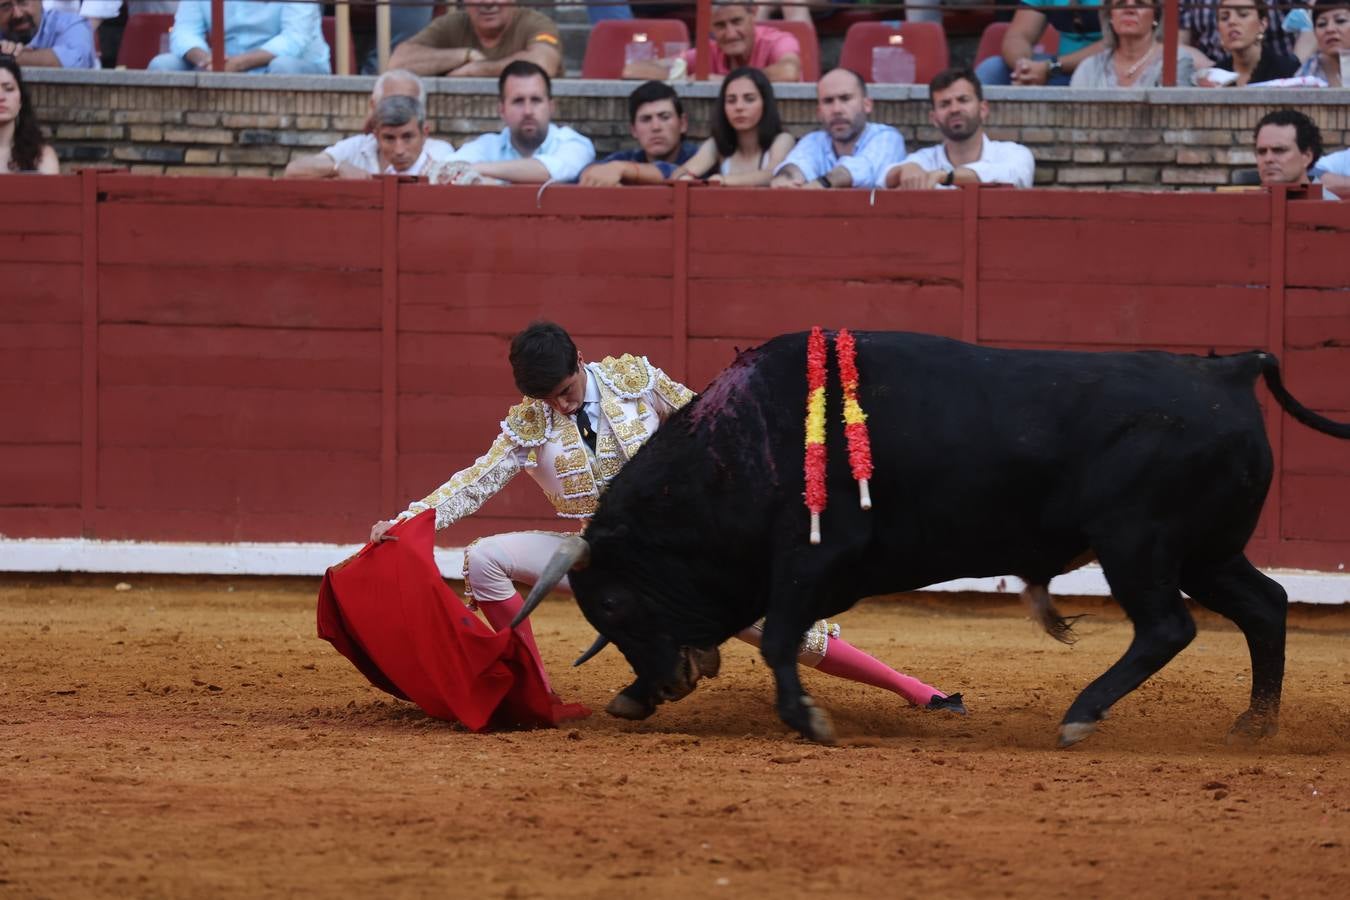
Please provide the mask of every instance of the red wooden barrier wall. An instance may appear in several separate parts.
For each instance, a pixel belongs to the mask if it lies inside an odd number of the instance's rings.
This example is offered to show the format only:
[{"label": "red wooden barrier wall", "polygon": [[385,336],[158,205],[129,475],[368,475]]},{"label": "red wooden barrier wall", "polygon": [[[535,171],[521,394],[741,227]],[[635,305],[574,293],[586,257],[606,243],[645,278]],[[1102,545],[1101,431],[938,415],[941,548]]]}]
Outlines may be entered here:
[{"label": "red wooden barrier wall", "polygon": [[[514,392],[504,354],[510,335],[536,316],[556,319],[572,331],[587,356],[638,351],[699,389],[731,358],[734,347],[812,325],[922,330],[995,345],[1228,351],[1268,346],[1281,354],[1292,392],[1327,415],[1350,420],[1350,206],[1265,193],[1180,195],[969,190],[923,194],[754,192],[692,187],[611,190],[510,188],[446,189],[392,181],[321,185],[249,180],[165,179],[87,172],[76,177],[7,180],[0,215],[0,533],[13,537],[85,536],[110,539],[359,541],[372,521],[425,494],[487,447]],[[1252,554],[1260,564],[1333,569],[1350,559],[1350,447],[1268,415],[1280,469]],[[475,517],[445,534],[452,545],[489,532],[553,525],[539,492],[523,476]]]}]

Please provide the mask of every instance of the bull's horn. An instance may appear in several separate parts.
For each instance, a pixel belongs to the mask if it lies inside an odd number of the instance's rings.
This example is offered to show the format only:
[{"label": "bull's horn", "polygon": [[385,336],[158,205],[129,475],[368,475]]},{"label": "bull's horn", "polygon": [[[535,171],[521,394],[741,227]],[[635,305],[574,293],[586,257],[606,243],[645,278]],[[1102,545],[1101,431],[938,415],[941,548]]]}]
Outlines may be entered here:
[{"label": "bull's horn", "polygon": [[577,667],[585,663],[594,657],[609,644],[609,639],[603,635],[598,635],[593,644],[580,656],[572,663],[573,667]]},{"label": "bull's horn", "polygon": [[548,562],[525,602],[521,610],[512,621],[510,627],[514,628],[520,625],[529,616],[542,600],[562,579],[571,570],[585,568],[589,560],[590,547],[581,536],[570,536],[563,541]]}]

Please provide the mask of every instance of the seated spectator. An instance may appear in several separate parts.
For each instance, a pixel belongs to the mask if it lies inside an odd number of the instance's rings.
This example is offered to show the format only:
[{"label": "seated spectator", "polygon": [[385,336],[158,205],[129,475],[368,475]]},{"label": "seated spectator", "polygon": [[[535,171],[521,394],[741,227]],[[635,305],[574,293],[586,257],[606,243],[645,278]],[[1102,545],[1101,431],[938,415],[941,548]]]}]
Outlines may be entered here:
[{"label": "seated spectator", "polygon": [[1029,149],[1017,143],[990,140],[984,131],[984,124],[990,114],[976,74],[968,68],[956,67],[942,71],[930,81],[930,121],[944,136],[941,144],[919,150],[886,169],[882,179],[883,186],[908,190],[926,190],[959,184],[1002,183],[1022,188],[1033,187],[1036,163]]},{"label": "seated spectator", "polygon": [[1220,0],[1217,12],[1223,54],[1216,59],[1215,68],[1236,74],[1236,79],[1231,81],[1219,81],[1207,70],[1197,73],[1196,84],[1207,87],[1231,85],[1242,86],[1293,76],[1299,68],[1299,61],[1276,45],[1264,40],[1271,17],[1265,0]]},{"label": "seated spectator", "polygon": [[1324,196],[1328,199],[1350,201],[1350,148],[1324,156],[1315,163],[1312,173],[1316,180],[1323,186]]},{"label": "seated spectator", "polygon": [[744,66],[730,73],[722,83],[711,129],[712,136],[699,149],[697,154],[676,173],[675,178],[704,178],[708,181],[733,186],[766,186],[795,143],[794,137],[783,129],[772,86],[761,70]]},{"label": "seated spectator", "polygon": [[446,75],[454,77],[492,77],[500,75],[509,64],[517,60],[531,61],[552,77],[562,74],[563,61],[558,27],[552,19],[537,10],[519,8],[514,0],[464,0],[464,8],[434,19],[427,27],[401,44],[391,56],[390,65],[412,71],[420,75]]},{"label": "seated spectator", "polygon": [[[748,66],[761,69],[771,82],[799,82],[802,73],[800,44],[795,36],[784,31],[755,23],[752,6],[738,0],[713,0],[711,19],[712,39],[708,42],[706,51],[711,55],[710,75],[725,76],[734,69]],[[696,50],[690,49],[683,56],[684,69],[670,70],[659,62],[647,61],[631,63],[624,67],[623,78],[662,79],[682,76],[683,71],[693,72],[695,65]]]},{"label": "seated spectator", "polygon": [[1317,0],[1313,7],[1313,20],[1316,43],[1316,52],[1310,55],[1298,71],[1297,75],[1319,77],[1333,87],[1350,86],[1349,73],[1343,72],[1340,63],[1340,52],[1350,51],[1350,0]]},{"label": "seated spectator", "polygon": [[[432,19],[435,8],[429,0],[388,0],[390,12],[390,48],[391,52],[407,40],[425,29]],[[366,6],[369,16],[352,17],[352,37],[360,62],[359,68],[360,74],[375,75],[380,73],[374,6]]]},{"label": "seated spectator", "polygon": [[44,141],[36,112],[23,80],[20,66],[12,55],[0,55],[0,174],[19,173],[59,174],[58,158],[53,148]]},{"label": "seated spectator", "polygon": [[[1004,36],[1001,54],[986,59],[975,71],[982,85],[1067,85],[1073,72],[1081,62],[1104,49],[1098,14],[1092,10],[1059,8],[1080,5],[1077,0],[1021,0]],[[1060,33],[1059,56],[1035,52],[1034,48],[1044,33],[1048,23]],[[1101,0],[1082,0],[1082,5],[1099,6]]]},{"label": "seated spectator", "polygon": [[449,161],[455,149],[447,142],[429,137],[425,104],[415,97],[394,94],[380,99],[373,112],[374,133],[366,133],[345,139],[317,154],[292,160],[284,172],[287,178],[308,178],[369,179],[376,175],[424,175],[431,164]]},{"label": "seated spectator", "polygon": [[504,69],[499,78],[500,115],[506,127],[500,132],[482,135],[459,148],[448,163],[435,167],[430,176],[434,183],[468,184],[473,183],[518,183],[573,182],[596,157],[592,142],[572,129],[551,123],[554,110],[549,76],[540,66],[528,60],[514,60]]},{"label": "seated spectator", "polygon": [[684,139],[687,128],[687,119],[679,96],[672,87],[662,81],[648,81],[638,86],[629,96],[630,131],[638,146],[634,149],[616,152],[584,170],[579,181],[584,186],[614,186],[622,184],[655,184],[664,182],[698,150],[697,145]]},{"label": "seated spectator", "polygon": [[1304,113],[1290,109],[1281,109],[1265,114],[1254,129],[1255,154],[1261,185],[1292,184],[1309,184],[1310,171],[1322,154],[1322,142],[1320,130]]},{"label": "seated spectator", "polygon": [[817,113],[824,130],[809,133],[798,142],[775,173],[771,183],[772,187],[820,189],[851,187],[867,188],[882,184],[881,177],[889,166],[905,157],[904,139],[896,129],[888,125],[867,122],[873,106],[862,77],[849,69],[837,68],[822,76],[817,85],[818,106]]},{"label": "seated spectator", "polygon": [[60,11],[45,12],[40,0],[0,0],[0,54],[11,56],[23,67],[76,68],[90,69],[97,67],[92,34],[84,19],[75,13]]},{"label": "seated spectator", "polygon": [[[315,2],[280,3],[263,0],[226,0],[224,7],[224,71],[291,75],[306,74],[328,74],[331,70],[329,49],[322,34],[320,8]],[[211,22],[211,0],[180,0],[170,35],[170,51],[154,57],[147,67],[153,71],[179,71],[210,70],[212,56],[208,39]]]},{"label": "seated spectator", "polygon": [[[1103,0],[1103,43],[1106,49],[1079,62],[1070,80],[1071,86],[1085,88],[1158,87],[1162,82],[1164,45],[1159,38],[1162,12],[1161,0]],[[1191,85],[1194,71],[1193,49],[1179,46],[1177,50],[1176,85]]]},{"label": "seated spectator", "polygon": [[[1200,2],[1186,2],[1182,0],[1179,17],[1179,41],[1196,49],[1209,60],[1216,60],[1224,55],[1217,15],[1217,4],[1211,0]],[[1297,27],[1299,19],[1307,15],[1299,4],[1304,0],[1287,0],[1279,5],[1281,9],[1292,9],[1288,16],[1275,15],[1271,17],[1265,38],[1266,44],[1274,46],[1286,55],[1296,56],[1300,59],[1306,58],[1315,47],[1311,29],[1301,30]],[[1204,63],[1197,62],[1197,66],[1204,67]]]},{"label": "seated spectator", "polygon": [[76,14],[85,20],[95,39],[96,47],[98,43],[97,36],[99,28],[104,21],[117,19],[121,11],[122,0],[43,0],[44,11],[49,12],[56,10]]}]

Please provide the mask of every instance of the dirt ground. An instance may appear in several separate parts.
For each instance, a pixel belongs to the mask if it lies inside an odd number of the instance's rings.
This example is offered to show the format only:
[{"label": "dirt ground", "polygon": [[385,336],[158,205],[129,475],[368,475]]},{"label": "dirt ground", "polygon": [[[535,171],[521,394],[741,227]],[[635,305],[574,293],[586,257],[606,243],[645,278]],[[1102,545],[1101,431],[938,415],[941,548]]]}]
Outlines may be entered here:
[{"label": "dirt ground", "polygon": [[1120,704],[1094,737],[1067,752],[1054,749],[1055,726],[1074,695],[1123,651],[1130,629],[1114,605],[1081,601],[1080,643],[1065,648],[1034,629],[1014,602],[931,595],[865,603],[840,619],[847,639],[967,700],[968,718],[910,709],[890,694],[810,673],[806,685],[833,715],[842,746],[821,748],[788,735],[772,710],[770,678],[752,649],[732,641],[724,650],[722,675],[641,724],[612,719],[600,711],[630,672],[613,649],[575,671],[566,665],[593,635],[573,605],[561,597],[545,603],[534,618],[545,657],[563,694],[595,707],[593,717],[557,730],[472,735],[378,692],[314,633],[315,580],[130,579],[131,590],[115,591],[116,577],[9,578],[0,582],[0,897],[364,896],[405,897],[1175,896],[1345,897],[1350,879],[1350,609],[1294,608],[1281,735],[1253,748],[1225,745],[1225,729],[1246,704],[1249,662],[1241,635],[1224,621],[1202,614],[1198,639],[1164,671]]}]

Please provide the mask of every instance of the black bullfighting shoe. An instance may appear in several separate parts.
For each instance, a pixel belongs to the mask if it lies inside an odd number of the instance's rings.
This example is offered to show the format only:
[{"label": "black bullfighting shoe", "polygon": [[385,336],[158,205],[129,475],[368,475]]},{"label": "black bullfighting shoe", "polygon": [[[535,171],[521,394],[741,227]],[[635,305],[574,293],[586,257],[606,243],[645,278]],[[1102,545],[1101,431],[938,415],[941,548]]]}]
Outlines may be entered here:
[{"label": "black bullfighting shoe", "polygon": [[934,694],[924,709],[929,710],[946,710],[961,715],[966,715],[967,711],[965,707],[960,692],[943,697]]}]

